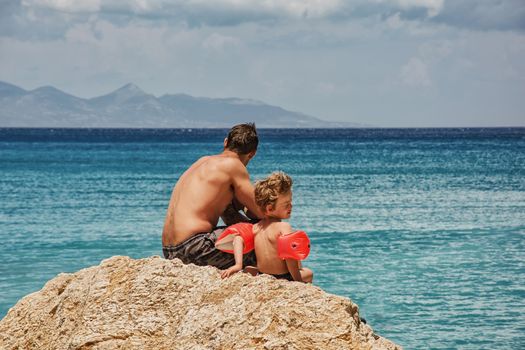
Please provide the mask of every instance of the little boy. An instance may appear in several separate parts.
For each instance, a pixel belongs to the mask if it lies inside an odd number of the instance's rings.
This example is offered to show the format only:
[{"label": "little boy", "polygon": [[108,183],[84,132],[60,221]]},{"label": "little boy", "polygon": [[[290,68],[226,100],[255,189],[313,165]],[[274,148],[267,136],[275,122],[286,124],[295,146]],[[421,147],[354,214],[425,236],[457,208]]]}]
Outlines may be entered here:
[{"label": "little boy", "polygon": [[312,270],[302,267],[300,261],[292,259],[283,260],[279,257],[277,247],[277,242],[280,235],[286,235],[293,232],[289,223],[280,221],[290,217],[292,208],[292,179],[286,174],[282,172],[274,172],[270,176],[255,183],[255,201],[264,214],[263,219],[253,226],[255,252],[257,259],[257,266],[260,273],[264,273],[272,275],[280,279],[311,283],[313,279],[313,274]]}]

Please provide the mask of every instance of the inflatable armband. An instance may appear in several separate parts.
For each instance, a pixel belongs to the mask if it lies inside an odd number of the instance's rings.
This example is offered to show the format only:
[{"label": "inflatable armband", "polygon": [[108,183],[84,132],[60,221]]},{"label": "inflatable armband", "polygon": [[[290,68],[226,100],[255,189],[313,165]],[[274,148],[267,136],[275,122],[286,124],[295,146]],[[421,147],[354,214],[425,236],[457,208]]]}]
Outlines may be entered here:
[{"label": "inflatable armband", "polygon": [[217,249],[221,250],[221,251],[233,254],[233,243],[234,237],[238,235],[242,237],[244,241],[244,245],[243,254],[246,254],[254,249],[254,245],[253,224],[241,222],[230,226],[226,228],[218,238],[215,245]]},{"label": "inflatable armband", "polygon": [[277,248],[279,257],[284,260],[285,259],[303,260],[309,255],[310,249],[310,241],[307,235],[304,231],[297,231],[287,235],[280,235],[277,241]]}]

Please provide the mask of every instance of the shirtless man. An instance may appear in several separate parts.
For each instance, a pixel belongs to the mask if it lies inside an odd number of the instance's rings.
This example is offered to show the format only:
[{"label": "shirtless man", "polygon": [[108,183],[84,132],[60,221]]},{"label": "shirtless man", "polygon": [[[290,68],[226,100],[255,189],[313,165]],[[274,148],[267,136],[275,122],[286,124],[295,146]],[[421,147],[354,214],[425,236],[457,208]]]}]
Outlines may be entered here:
[{"label": "shirtless man", "polygon": [[[254,124],[241,124],[233,127],[224,141],[224,151],[219,154],[200,158],[183,173],[174,187],[169,204],[162,235],[163,254],[165,258],[170,259],[178,258],[185,263],[193,263],[197,265],[210,265],[223,269],[232,268],[235,264],[234,255],[223,252],[215,248],[215,241],[224,229],[216,227],[220,216],[228,226],[240,221],[248,221],[247,217],[242,217],[235,208],[247,207],[252,218],[262,218],[262,213],[255,203],[254,196],[254,188],[250,181],[246,166],[255,155],[258,143],[258,137]],[[244,266],[256,264],[254,251],[244,255]]]}]

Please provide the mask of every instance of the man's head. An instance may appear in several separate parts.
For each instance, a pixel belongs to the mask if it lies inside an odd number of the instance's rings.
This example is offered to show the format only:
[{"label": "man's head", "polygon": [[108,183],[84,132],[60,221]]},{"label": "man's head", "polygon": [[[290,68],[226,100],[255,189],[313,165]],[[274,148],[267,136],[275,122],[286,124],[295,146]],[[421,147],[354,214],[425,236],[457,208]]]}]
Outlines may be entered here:
[{"label": "man's head", "polygon": [[291,177],[283,172],[274,172],[265,179],[257,181],[255,185],[255,201],[265,215],[282,219],[286,219],[290,217],[292,208],[292,193],[291,189],[292,185],[292,181]]},{"label": "man's head", "polygon": [[257,149],[258,143],[258,137],[255,125],[254,123],[238,124],[231,128],[227,137],[224,142],[224,148],[234,152],[240,155],[246,155],[252,153],[254,155]]}]

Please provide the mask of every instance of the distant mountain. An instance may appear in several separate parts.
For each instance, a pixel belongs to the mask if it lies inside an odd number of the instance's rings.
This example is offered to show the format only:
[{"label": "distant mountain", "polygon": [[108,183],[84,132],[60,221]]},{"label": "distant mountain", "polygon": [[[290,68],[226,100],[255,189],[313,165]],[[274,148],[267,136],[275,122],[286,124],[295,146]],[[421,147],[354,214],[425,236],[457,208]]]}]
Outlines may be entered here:
[{"label": "distant mountain", "polygon": [[246,122],[255,122],[257,126],[263,128],[268,127],[277,128],[360,127],[361,125],[352,123],[330,122],[275,106],[268,105],[260,101],[234,98],[215,99],[189,96],[184,94],[164,95],[158,98],[145,92],[133,84],[128,84],[106,95],[89,99],[76,97],[49,86],[43,87],[28,91],[11,84],[0,81],[0,127],[98,127],[145,128],[217,128],[222,127],[227,128],[237,123]]}]

